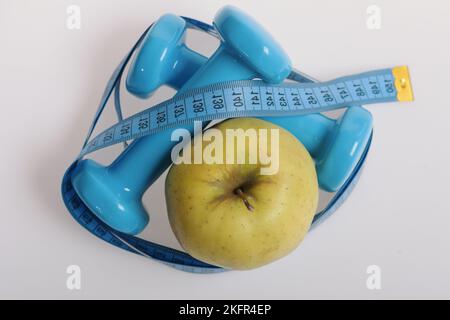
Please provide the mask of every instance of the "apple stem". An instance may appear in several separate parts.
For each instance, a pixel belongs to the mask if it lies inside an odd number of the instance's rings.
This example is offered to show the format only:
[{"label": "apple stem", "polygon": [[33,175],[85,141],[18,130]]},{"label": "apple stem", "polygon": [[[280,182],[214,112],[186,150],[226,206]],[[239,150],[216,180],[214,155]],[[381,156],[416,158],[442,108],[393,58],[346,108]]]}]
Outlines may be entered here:
[{"label": "apple stem", "polygon": [[234,193],[240,197],[243,201],[248,210],[252,212],[254,211],[254,207],[250,204],[248,200],[248,196],[245,194],[241,188],[238,188],[234,190]]}]

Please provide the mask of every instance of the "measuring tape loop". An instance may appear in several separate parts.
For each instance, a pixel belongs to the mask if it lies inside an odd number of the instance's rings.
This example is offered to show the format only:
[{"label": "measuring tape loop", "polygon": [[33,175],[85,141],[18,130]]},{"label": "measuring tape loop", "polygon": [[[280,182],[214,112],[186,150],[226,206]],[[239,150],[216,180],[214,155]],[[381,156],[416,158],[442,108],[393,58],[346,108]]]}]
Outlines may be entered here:
[{"label": "measuring tape loop", "polygon": [[[72,175],[80,159],[90,153],[118,143],[139,138],[195,121],[204,121],[218,119],[241,117],[283,116],[311,114],[355,105],[410,100],[412,96],[407,69],[403,67],[373,71],[344,77],[322,83],[318,83],[310,77],[297,71],[292,72],[289,78],[297,83],[277,85],[269,85],[261,81],[231,81],[194,89],[138,113],[123,120],[120,98],[120,83],[125,68],[133,54],[144,38],[150,27],[140,37],[130,51],[122,60],[112,74],[107,84],[79,155],[64,174],[61,187],[62,197],[67,208],[76,221],[94,235],[115,246],[133,253],[151,258],[180,270],[197,273],[214,273],[226,270],[200,261],[184,252],[116,231],[100,220],[82,201],[74,189],[71,180]],[[337,210],[354,188],[359,178],[370,147],[371,136],[357,165],[342,187],[336,192],[326,207],[314,216],[313,227]],[[92,134],[113,92],[114,92],[114,104],[118,122],[91,139]],[[191,18],[183,17],[191,28],[196,28],[218,37],[213,26]],[[241,97],[238,104],[232,98],[237,96]]]}]

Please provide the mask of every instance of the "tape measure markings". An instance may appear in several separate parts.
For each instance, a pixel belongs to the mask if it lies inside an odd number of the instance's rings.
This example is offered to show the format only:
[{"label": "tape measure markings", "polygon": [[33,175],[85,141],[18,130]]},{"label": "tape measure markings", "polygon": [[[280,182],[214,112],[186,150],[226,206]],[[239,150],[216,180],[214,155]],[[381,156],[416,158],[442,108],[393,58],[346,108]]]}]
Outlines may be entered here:
[{"label": "tape measure markings", "polygon": [[156,133],[169,128],[187,124],[195,120],[204,121],[225,118],[300,115],[321,112],[345,107],[349,105],[399,101],[391,69],[383,69],[345,77],[322,83],[309,83],[274,85],[270,86],[261,81],[231,81],[194,89],[184,94],[165,101],[155,106],[149,108],[115,124],[98,135],[87,144],[80,153],[79,158],[99,149],[118,143]]}]

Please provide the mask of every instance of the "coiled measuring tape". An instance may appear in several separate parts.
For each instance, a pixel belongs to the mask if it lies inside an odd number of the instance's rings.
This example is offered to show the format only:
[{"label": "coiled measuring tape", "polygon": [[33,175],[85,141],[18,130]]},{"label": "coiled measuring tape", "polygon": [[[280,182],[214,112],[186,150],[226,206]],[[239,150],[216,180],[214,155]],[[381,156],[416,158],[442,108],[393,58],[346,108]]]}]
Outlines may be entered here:
[{"label": "coiled measuring tape", "polygon": [[[407,67],[398,67],[367,72],[356,75],[352,75],[321,83],[315,82],[312,78],[294,70],[289,77],[294,83],[278,85],[269,85],[261,81],[233,81],[216,84],[194,89],[138,113],[123,120],[120,99],[120,85],[123,72],[132,55],[151,26],[141,36],[137,42],[116,68],[108,82],[80,153],[65,173],[62,182],[62,197],[67,208],[77,222],[93,234],[105,241],[122,249],[154,259],[180,270],[197,273],[211,273],[224,271],[224,269],[198,260],[184,252],[116,231],[104,223],[84,205],[72,186],[71,176],[80,159],[90,153],[115,144],[138,138],[195,121],[242,117],[283,116],[311,114],[356,105],[386,102],[409,101],[413,99],[412,90]],[[353,172],[344,184],[334,195],[326,207],[314,216],[312,227],[337,210],[354,188],[361,173],[371,142],[372,134],[369,142]],[[115,106],[118,122],[91,139],[92,133],[113,91]],[[183,17],[190,26],[207,32],[217,37],[217,34],[212,26],[190,18]]]}]

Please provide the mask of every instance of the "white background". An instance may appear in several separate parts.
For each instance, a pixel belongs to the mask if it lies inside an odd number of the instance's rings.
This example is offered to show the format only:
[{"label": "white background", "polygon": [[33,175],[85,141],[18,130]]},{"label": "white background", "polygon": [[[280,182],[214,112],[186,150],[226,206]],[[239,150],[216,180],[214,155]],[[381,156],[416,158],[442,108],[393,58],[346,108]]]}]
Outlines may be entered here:
[{"label": "white background", "polygon": [[[280,1],[80,1],[24,1],[0,0],[0,91],[2,148],[0,194],[0,298],[225,298],[286,298],[450,298],[450,176],[449,109],[450,5],[445,1]],[[367,108],[373,113],[375,124],[373,146],[359,185],[341,209],[311,233],[298,249],[287,257],[257,270],[209,275],[188,274],[118,249],[90,235],[70,217],[60,198],[60,183],[63,173],[78,152],[109,75],[143,30],[163,13],[170,12],[210,22],[218,9],[226,3],[234,3],[251,14],[266,27],[286,50],[297,68],[319,79],[329,79],[353,73],[405,64],[409,65],[416,96],[415,103],[372,105]],[[150,226],[142,236],[178,248],[167,221],[161,179],[144,197],[151,214]],[[163,90],[151,102],[125,96],[125,108],[129,114],[169,96],[169,90]],[[380,266],[382,273],[382,290],[368,290],[366,268],[373,264]],[[81,267],[81,290],[68,291],[66,268],[73,263]],[[81,30],[68,30],[66,7],[76,3],[81,9]],[[369,30],[366,25],[368,6],[373,4],[381,7],[381,30]],[[203,35],[194,34],[190,39],[191,46],[211,55],[216,44]],[[106,163],[118,150],[109,150],[95,158]],[[106,123],[114,118],[108,113]]]}]

